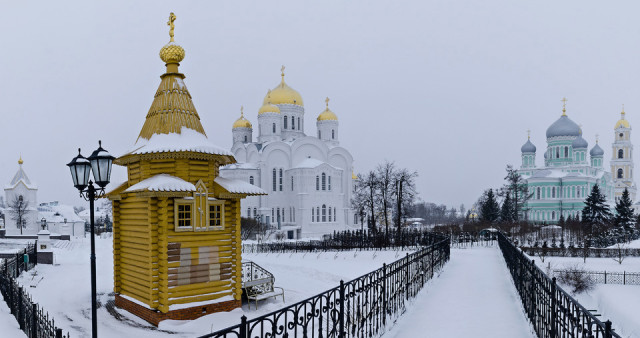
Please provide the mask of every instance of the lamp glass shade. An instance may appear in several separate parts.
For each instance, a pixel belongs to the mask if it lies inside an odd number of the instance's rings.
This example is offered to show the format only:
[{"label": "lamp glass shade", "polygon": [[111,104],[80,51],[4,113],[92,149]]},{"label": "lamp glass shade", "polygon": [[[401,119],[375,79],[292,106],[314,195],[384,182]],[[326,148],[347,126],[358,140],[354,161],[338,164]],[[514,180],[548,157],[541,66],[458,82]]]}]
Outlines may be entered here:
[{"label": "lamp glass shade", "polygon": [[113,160],[116,158],[110,154],[104,149],[101,146],[101,141],[100,144],[99,148],[93,152],[91,156],[90,155],[88,159],[91,165],[92,170],[95,183],[102,188],[103,188],[110,182],[110,178]]},{"label": "lamp glass shade", "polygon": [[80,154],[80,148],[79,153],[71,162],[66,165],[69,166],[74,186],[79,190],[82,191],[88,184],[91,169],[91,165],[89,161]]}]

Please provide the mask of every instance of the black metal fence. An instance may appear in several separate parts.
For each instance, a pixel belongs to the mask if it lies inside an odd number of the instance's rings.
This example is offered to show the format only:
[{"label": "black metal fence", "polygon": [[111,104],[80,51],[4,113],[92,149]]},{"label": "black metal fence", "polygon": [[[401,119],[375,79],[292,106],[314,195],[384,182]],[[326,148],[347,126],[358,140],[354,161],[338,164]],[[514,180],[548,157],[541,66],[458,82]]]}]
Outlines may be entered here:
[{"label": "black metal fence", "polygon": [[446,236],[432,234],[431,244],[388,265],[348,282],[341,282],[339,286],[307,299],[268,314],[249,320],[242,315],[240,324],[200,337],[203,338],[235,337],[239,338],[258,337],[296,337],[319,338],[372,337],[382,333],[387,323],[404,312],[407,300],[415,296],[428,280],[448,261],[450,253],[450,241]]},{"label": "black metal fence", "polygon": [[597,284],[611,284],[634,285],[640,285],[640,273],[634,272],[627,272],[625,271],[621,272],[599,271],[575,270],[554,270],[554,274],[558,274],[562,273],[571,274],[573,273],[578,274],[584,274],[588,276],[590,281]]},{"label": "black metal fence", "polygon": [[310,252],[333,251],[358,250],[383,250],[391,248],[397,248],[406,249],[422,247],[432,245],[436,239],[432,232],[415,230],[408,230],[372,233],[367,231],[347,231],[334,233],[321,240],[299,241],[287,241],[252,244],[242,244],[243,253],[293,252]]},{"label": "black metal fence", "polygon": [[524,252],[531,256],[541,256],[574,257],[601,258],[617,258],[621,256],[624,257],[640,257],[640,248],[567,248],[521,247]]},{"label": "black metal fence", "polygon": [[10,310],[18,322],[21,330],[30,338],[69,338],[69,334],[63,335],[62,329],[56,327],[54,321],[38,304],[33,302],[31,298],[15,280],[23,271],[27,271],[34,267],[37,261],[37,253],[35,245],[30,244],[23,251],[16,254],[16,257],[5,259],[0,266],[0,291]]},{"label": "black metal fence", "polygon": [[517,248],[503,235],[499,233],[498,242],[522,302],[524,309],[530,320],[538,337],[545,338],[568,337],[610,338],[621,337],[612,330],[610,321],[603,323],[593,314],[574,299],[557,284],[555,278],[550,278],[530,260],[522,251]]}]

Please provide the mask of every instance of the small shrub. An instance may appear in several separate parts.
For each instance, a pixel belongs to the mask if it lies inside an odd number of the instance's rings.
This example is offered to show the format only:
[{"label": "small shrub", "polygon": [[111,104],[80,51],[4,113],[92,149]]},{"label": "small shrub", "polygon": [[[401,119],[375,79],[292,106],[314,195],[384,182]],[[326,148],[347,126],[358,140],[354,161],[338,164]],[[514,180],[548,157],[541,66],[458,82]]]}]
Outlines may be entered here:
[{"label": "small shrub", "polygon": [[592,290],[595,286],[595,282],[591,279],[588,272],[575,266],[556,272],[557,280],[561,283],[572,289],[570,291],[573,295]]}]

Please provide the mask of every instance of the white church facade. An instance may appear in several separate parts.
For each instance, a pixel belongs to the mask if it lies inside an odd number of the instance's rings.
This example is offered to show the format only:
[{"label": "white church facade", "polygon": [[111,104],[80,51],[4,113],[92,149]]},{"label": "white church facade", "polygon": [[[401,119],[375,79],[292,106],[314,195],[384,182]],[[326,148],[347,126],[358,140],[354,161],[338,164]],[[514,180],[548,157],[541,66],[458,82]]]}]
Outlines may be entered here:
[{"label": "white church facade", "polygon": [[267,93],[258,112],[258,127],[257,140],[253,141],[253,126],[243,115],[233,124],[233,144],[231,150],[238,163],[220,168],[220,177],[240,179],[263,188],[269,195],[249,197],[242,201],[241,217],[253,217],[284,231],[288,238],[318,237],[324,234],[347,229],[358,222],[351,207],[351,200],[354,182],[353,169],[353,158],[349,151],[341,146],[339,140],[339,124],[337,115],[329,109],[329,98],[326,99],[326,107],[316,118],[317,131],[314,136],[305,135],[305,111],[301,95],[285,83],[283,71],[281,83]]}]

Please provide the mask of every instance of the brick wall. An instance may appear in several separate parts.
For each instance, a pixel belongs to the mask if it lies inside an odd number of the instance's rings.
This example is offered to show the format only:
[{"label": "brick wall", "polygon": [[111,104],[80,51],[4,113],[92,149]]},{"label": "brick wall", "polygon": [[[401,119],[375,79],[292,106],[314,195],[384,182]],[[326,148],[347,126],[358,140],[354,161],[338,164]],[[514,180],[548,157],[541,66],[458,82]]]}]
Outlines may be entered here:
[{"label": "brick wall", "polygon": [[167,319],[180,320],[190,320],[198,318],[202,316],[217,312],[230,311],[241,306],[241,300],[233,300],[205,305],[175,310],[164,313],[156,310],[152,310],[128,300],[116,294],[115,297],[115,305],[139,317],[156,326],[162,321]]}]

